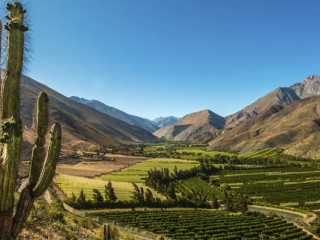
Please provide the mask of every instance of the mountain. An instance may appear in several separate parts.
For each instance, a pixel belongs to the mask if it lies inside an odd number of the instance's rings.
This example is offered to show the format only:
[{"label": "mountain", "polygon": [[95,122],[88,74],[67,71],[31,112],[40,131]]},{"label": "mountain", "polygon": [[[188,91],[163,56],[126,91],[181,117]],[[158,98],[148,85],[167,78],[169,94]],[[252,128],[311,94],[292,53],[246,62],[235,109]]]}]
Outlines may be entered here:
[{"label": "mountain", "polygon": [[275,105],[265,110],[260,114],[245,122],[227,131],[213,140],[209,144],[209,149],[213,150],[220,149],[226,149],[242,153],[246,152],[250,152],[267,148],[279,147],[285,149],[286,154],[312,158],[320,156],[320,96],[315,96],[298,100],[288,105]]},{"label": "mountain", "polygon": [[183,141],[188,141],[198,143],[206,142],[212,139],[215,135],[217,131],[223,129],[225,124],[225,119],[209,110],[204,110],[198,112],[192,113],[185,116],[172,125],[164,127],[153,133],[153,134],[159,138],[164,138],[168,140]]},{"label": "mountain", "polygon": [[33,144],[34,126],[34,120],[36,108],[36,99],[39,92],[45,90],[49,96],[50,102],[50,125],[54,122],[58,122],[62,125],[63,133],[63,137],[62,148],[63,152],[71,152],[79,149],[99,145],[106,146],[115,145],[113,146],[145,141],[152,141],[156,139],[151,133],[141,128],[130,125],[120,120],[100,112],[90,107],[72,100],[42,84],[24,75],[21,80],[21,116],[24,126],[24,138],[27,146]]},{"label": "mountain", "polygon": [[320,95],[320,76],[311,75],[301,82],[293,85],[289,87],[284,87],[278,88],[268,94],[257,100],[257,101],[241,110],[236,113],[226,117],[226,128],[232,128],[259,114],[274,105],[281,104],[279,105],[285,104],[289,104],[296,100],[305,98],[307,97]]},{"label": "mountain", "polygon": [[77,96],[73,96],[69,98],[77,102],[87,105],[101,112],[113,117],[121,120],[131,125],[137,126],[146,130],[152,133],[153,132],[159,129],[159,127],[152,121],[147,119],[132,115],[126,113],[113,107],[108,106],[101,102],[96,100],[88,100],[83,98],[75,97]]},{"label": "mountain", "polygon": [[161,117],[153,119],[152,121],[160,128],[171,125],[175,123],[179,120],[179,118],[172,116],[168,116],[170,117]]}]

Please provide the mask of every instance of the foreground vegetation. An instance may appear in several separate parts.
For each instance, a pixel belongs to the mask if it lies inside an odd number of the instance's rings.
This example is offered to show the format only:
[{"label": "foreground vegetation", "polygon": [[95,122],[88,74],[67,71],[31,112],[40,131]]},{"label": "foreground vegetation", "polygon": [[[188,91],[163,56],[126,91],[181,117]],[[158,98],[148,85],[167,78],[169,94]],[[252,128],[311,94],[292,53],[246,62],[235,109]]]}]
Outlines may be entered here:
[{"label": "foreground vegetation", "polygon": [[83,218],[77,217],[63,210],[61,204],[55,203],[47,203],[45,200],[41,199],[36,201],[34,206],[27,221],[24,229],[17,238],[22,240],[29,239],[37,240],[48,239],[79,239],[96,240],[101,239],[102,233],[102,225],[94,221],[90,218]]}]

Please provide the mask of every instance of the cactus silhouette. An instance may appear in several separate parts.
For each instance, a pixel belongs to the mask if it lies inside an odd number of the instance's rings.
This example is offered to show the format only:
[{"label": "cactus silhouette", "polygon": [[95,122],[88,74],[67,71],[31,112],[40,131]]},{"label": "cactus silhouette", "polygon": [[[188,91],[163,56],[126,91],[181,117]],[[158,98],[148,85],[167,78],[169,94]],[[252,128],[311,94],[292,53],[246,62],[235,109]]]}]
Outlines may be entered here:
[{"label": "cactus silhouette", "polygon": [[[0,116],[1,120],[0,137],[0,240],[15,239],[23,227],[33,205],[35,199],[43,194],[52,180],[55,170],[61,146],[61,128],[58,123],[53,125],[50,131],[50,140],[47,150],[44,148],[46,135],[48,128],[48,117],[49,113],[48,108],[49,100],[47,94],[43,91],[38,97],[37,104],[36,133],[35,144],[33,148],[32,153],[29,177],[22,185],[19,190],[19,194],[15,193],[17,187],[18,163],[19,165],[22,149],[22,124],[20,118],[20,81],[23,63],[24,49],[24,33],[29,30],[24,24],[24,15],[26,12],[20,2],[8,3],[6,8],[10,12],[6,17],[8,20],[4,27],[8,31],[7,40],[7,53],[5,75],[1,85],[0,106]],[[15,200],[15,196],[20,196]]]}]

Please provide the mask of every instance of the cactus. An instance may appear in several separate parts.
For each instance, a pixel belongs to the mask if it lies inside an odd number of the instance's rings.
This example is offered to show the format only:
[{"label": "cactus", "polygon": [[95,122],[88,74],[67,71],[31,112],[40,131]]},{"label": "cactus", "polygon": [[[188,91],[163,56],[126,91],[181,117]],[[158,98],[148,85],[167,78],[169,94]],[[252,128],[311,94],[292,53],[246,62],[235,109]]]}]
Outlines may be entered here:
[{"label": "cactus", "polygon": [[[43,194],[52,180],[55,170],[61,146],[61,128],[58,123],[54,124],[50,132],[51,136],[47,151],[44,149],[46,135],[48,128],[48,97],[46,93],[42,92],[38,97],[37,105],[36,134],[35,143],[32,152],[30,171],[28,180],[23,183],[19,190],[19,194],[15,194],[18,166],[20,160],[22,148],[22,124],[20,118],[20,81],[23,63],[24,49],[24,33],[29,30],[24,24],[24,15],[26,11],[19,2],[7,3],[7,9],[10,15],[6,16],[8,22],[4,27],[8,32],[7,41],[8,50],[7,54],[5,76],[2,82],[0,100],[0,116],[1,120],[0,137],[0,240],[15,239],[21,230],[29,214],[35,199]],[[15,203],[15,195],[20,195],[16,205]]]}]

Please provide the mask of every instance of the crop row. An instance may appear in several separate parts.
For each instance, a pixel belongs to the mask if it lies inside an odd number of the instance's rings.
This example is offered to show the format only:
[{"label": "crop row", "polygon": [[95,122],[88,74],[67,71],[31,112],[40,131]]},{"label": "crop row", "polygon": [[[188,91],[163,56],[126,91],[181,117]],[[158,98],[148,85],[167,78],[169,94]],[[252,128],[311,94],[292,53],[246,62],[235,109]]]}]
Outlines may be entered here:
[{"label": "crop row", "polygon": [[305,172],[297,173],[289,173],[291,172],[283,173],[266,173],[260,174],[242,175],[222,176],[221,182],[226,183],[237,183],[241,182],[244,183],[262,181],[276,181],[297,182],[301,182],[305,181],[309,179],[315,179],[315,180],[319,179],[320,173],[319,169],[318,171]]},{"label": "crop row", "polygon": [[245,170],[241,172],[234,171],[234,175],[231,171],[222,171],[219,180],[220,184],[229,184],[238,192],[250,195],[256,197],[260,201],[276,204],[296,203],[300,206],[304,206],[305,202],[316,201],[320,200],[320,193],[318,190],[320,187],[320,170],[309,168],[291,168],[285,169],[281,168],[277,169],[263,169]]},{"label": "crop row", "polygon": [[211,198],[223,199],[223,194],[219,188],[211,185],[208,183],[198,178],[191,178],[191,179],[180,181],[177,185],[177,190],[181,192],[190,193],[192,190],[203,191],[201,192]]},{"label": "crop row", "polygon": [[242,157],[252,158],[265,157],[270,157],[274,156],[279,155],[283,152],[281,149],[273,148],[266,148],[268,149],[261,150],[256,152],[239,155]]},{"label": "crop row", "polygon": [[278,218],[259,216],[249,216],[229,215],[228,213],[220,211],[212,211],[198,210],[196,211],[168,211],[146,212],[114,212],[97,214],[99,217],[107,221],[115,221],[135,227],[153,232],[157,234],[163,234],[170,238],[175,239],[256,239],[311,239],[313,238],[292,224]]},{"label": "crop row", "polygon": [[278,167],[276,168],[255,168],[249,169],[229,170],[222,170],[221,173],[223,175],[242,175],[261,174],[281,173],[283,174],[287,173],[300,172],[308,172],[319,171],[319,169],[313,168],[307,168],[287,167]]},{"label": "crop row", "polygon": [[320,186],[320,182],[314,183],[310,183],[285,185],[281,184],[249,184],[241,186],[237,191],[239,192],[248,194],[252,196],[262,196],[264,201],[274,204],[277,204],[291,202],[298,202],[300,206],[309,201],[315,201],[320,200],[320,193],[318,190]]}]

